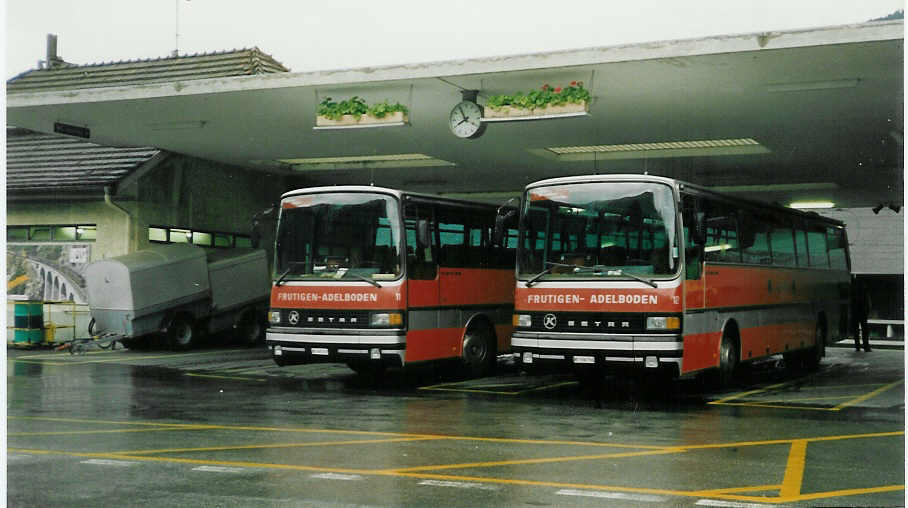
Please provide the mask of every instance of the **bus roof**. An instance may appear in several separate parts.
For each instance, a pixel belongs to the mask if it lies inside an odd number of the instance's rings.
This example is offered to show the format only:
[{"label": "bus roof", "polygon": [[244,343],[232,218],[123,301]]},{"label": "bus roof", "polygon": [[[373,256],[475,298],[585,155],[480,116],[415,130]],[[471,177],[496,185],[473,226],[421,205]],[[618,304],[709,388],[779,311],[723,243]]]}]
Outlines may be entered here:
[{"label": "bus roof", "polygon": [[833,225],[844,228],[845,224],[838,220],[823,216],[815,212],[808,212],[771,203],[744,198],[735,197],[712,190],[707,187],[671,178],[652,175],[636,174],[585,175],[553,178],[538,181],[528,184],[525,190],[545,186],[571,184],[603,182],[628,181],[649,182],[666,184],[673,187],[677,186],[681,189],[693,189],[702,194],[708,194],[721,200],[756,208],[768,209],[787,214],[799,216],[806,219],[824,222]]},{"label": "bus roof", "polygon": [[335,192],[363,192],[387,194],[395,197],[399,199],[410,198],[415,198],[438,202],[444,202],[474,206],[479,206],[491,208],[496,208],[498,205],[486,202],[476,201],[446,197],[432,194],[412,192],[403,190],[374,186],[352,185],[346,185],[344,186],[327,186],[304,188],[293,190],[282,194],[281,199],[293,196],[308,194],[313,194]]}]

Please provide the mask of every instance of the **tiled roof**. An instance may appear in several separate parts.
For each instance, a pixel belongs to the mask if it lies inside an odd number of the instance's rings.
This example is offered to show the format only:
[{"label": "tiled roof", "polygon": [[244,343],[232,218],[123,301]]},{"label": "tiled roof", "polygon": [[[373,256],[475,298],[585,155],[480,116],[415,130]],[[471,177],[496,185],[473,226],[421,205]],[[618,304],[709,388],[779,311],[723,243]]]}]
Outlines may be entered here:
[{"label": "tiled roof", "polygon": [[50,195],[56,192],[64,191],[73,193],[102,191],[105,186],[113,185],[143,164],[159,154],[160,150],[148,147],[132,148],[105,147],[76,138],[35,132],[19,128],[7,127],[6,151],[7,165],[7,194],[44,192]]},{"label": "tiled roof", "polygon": [[64,63],[50,68],[31,70],[7,80],[7,93],[35,92],[134,85],[273,73],[290,71],[281,64],[257,48],[154,59],[79,65]]}]

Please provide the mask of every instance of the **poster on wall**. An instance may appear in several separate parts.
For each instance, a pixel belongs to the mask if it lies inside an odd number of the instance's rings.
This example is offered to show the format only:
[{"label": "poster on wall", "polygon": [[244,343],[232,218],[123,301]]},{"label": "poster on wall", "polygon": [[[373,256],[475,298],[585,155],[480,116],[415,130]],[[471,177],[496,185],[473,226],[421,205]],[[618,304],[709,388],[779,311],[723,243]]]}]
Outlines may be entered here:
[{"label": "poster on wall", "polygon": [[90,260],[91,244],[70,243],[62,244],[21,244],[9,243],[7,247],[7,295],[10,300],[63,301],[79,303],[87,303],[84,271]]}]

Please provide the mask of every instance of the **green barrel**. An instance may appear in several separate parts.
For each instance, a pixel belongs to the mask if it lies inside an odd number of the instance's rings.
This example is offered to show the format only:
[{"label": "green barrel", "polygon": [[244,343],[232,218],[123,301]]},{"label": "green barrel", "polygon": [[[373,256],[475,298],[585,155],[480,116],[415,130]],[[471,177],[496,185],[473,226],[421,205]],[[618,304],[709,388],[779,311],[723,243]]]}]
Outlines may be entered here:
[{"label": "green barrel", "polygon": [[14,302],[14,333],[13,344],[38,344],[42,343],[44,338],[43,321],[43,303],[37,302],[24,301],[24,302]]}]

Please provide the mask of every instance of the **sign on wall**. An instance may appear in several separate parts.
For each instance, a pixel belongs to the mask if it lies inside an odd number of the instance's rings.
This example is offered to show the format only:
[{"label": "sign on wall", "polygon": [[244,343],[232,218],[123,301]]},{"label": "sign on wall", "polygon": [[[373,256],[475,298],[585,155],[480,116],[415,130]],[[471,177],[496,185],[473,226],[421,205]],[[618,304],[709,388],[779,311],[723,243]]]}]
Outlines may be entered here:
[{"label": "sign on wall", "polygon": [[39,301],[72,301],[78,303],[86,303],[86,293],[84,271],[90,260],[91,243],[75,243],[55,244],[49,243],[21,244],[11,243],[7,245],[7,294],[10,299],[23,299]]}]

